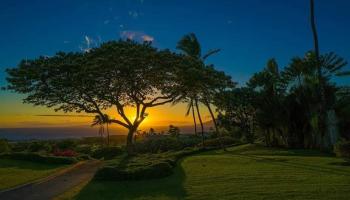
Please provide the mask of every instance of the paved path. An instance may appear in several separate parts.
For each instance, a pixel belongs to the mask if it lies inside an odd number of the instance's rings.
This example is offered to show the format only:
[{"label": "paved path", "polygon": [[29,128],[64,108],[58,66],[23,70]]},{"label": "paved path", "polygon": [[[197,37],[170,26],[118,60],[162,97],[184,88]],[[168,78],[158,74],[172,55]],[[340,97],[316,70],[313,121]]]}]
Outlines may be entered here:
[{"label": "paved path", "polygon": [[53,177],[44,179],[42,181],[31,184],[24,185],[11,190],[12,189],[0,193],[0,200],[46,200],[51,199],[63,193],[73,187],[84,181],[91,179],[97,170],[101,165],[101,161],[88,161],[81,164],[78,164],[70,169],[69,169],[63,173]]}]

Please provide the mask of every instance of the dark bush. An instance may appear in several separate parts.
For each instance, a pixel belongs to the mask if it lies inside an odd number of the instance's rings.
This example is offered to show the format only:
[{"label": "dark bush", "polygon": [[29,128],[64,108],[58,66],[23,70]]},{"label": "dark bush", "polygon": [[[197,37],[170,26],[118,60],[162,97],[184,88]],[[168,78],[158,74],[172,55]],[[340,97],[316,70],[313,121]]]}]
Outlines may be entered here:
[{"label": "dark bush", "polygon": [[141,141],[136,142],[135,145],[135,151],[139,153],[153,153],[164,152],[174,150],[172,151],[180,150],[184,148],[184,143],[180,140],[178,138],[170,137],[171,136],[155,135],[157,136],[152,136],[145,138]]},{"label": "dark bush", "polygon": [[230,146],[228,145],[239,144],[240,142],[240,141],[231,137],[227,136],[224,136],[224,137],[212,139],[205,140],[204,142],[204,146],[207,147],[220,147],[221,145]]},{"label": "dark bush", "polygon": [[194,147],[199,143],[202,141],[201,137],[194,135],[181,135],[177,138],[182,142],[184,148],[189,147]]},{"label": "dark bush", "polygon": [[0,139],[0,153],[5,153],[10,151],[10,149],[9,145],[7,141],[3,139]]},{"label": "dark bush", "polygon": [[79,144],[81,145],[77,145],[74,149],[76,152],[86,154],[91,154],[91,153],[93,149],[92,150],[93,145],[85,144]]},{"label": "dark bush", "polygon": [[334,147],[334,152],[338,157],[342,157],[349,161],[350,161],[350,141],[341,141],[337,143],[336,144]]},{"label": "dark bush", "polygon": [[10,144],[10,149],[11,147],[12,152],[20,152],[27,151],[28,148],[30,144],[30,142],[15,142]]},{"label": "dark bush", "polygon": [[44,152],[48,152],[48,153],[52,151],[52,147],[50,143],[45,141],[32,141],[34,142],[30,142],[28,147],[27,150],[27,151],[32,152],[38,152],[42,151]]},{"label": "dark bush", "polygon": [[116,146],[112,146],[108,147],[101,147],[95,150],[91,153],[91,157],[98,159],[105,158],[103,159],[107,159],[105,160],[111,159],[115,157],[124,153],[124,152],[120,147]]},{"label": "dark bush", "polygon": [[29,161],[41,163],[52,164],[72,164],[77,162],[77,159],[75,158],[69,157],[65,157],[47,156],[35,153],[7,153],[5,154],[0,154],[0,158],[18,160]]},{"label": "dark bush", "polygon": [[74,149],[76,146],[78,141],[74,139],[66,139],[62,140],[56,142],[56,147],[60,149],[61,150]]}]

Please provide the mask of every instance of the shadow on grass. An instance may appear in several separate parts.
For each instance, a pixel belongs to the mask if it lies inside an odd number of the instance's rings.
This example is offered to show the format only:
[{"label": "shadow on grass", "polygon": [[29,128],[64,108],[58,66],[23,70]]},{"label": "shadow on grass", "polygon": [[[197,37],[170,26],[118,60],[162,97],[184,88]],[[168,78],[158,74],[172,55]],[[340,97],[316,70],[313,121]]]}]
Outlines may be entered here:
[{"label": "shadow on grass", "polygon": [[316,150],[302,149],[291,149],[272,147],[267,147],[261,144],[243,144],[245,145],[241,145],[230,148],[229,147],[227,151],[217,150],[211,151],[203,153],[203,155],[217,155],[232,154],[249,155],[270,156],[293,156],[314,157],[333,157],[333,154],[322,152]]},{"label": "shadow on grass", "polygon": [[350,162],[344,161],[340,162],[333,162],[329,163],[330,165],[341,166],[349,166],[350,168]]},{"label": "shadow on grass", "polygon": [[[273,148],[269,148],[262,145],[254,144],[246,144],[248,145],[243,145],[232,148],[225,152],[218,150],[204,153],[201,155],[231,155],[254,160],[257,162],[263,162],[275,165],[297,168],[305,170],[308,170],[336,175],[350,176],[350,171],[338,168],[323,166],[316,162],[315,165],[307,163],[301,161],[300,163],[294,161],[294,159],[290,159],[287,157],[297,157],[295,156],[304,157],[315,157],[317,160],[317,157],[333,157],[332,154],[321,152],[316,150],[294,149]],[[347,166],[349,165],[345,162],[336,162],[332,163],[328,163],[328,165]]]},{"label": "shadow on grass", "polygon": [[0,168],[16,168],[20,169],[39,170],[47,170],[54,169],[58,167],[64,166],[65,165],[53,164],[39,163],[28,161],[24,161],[8,159],[0,159]]},{"label": "shadow on grass", "polygon": [[138,181],[103,181],[93,180],[89,183],[76,195],[74,199],[82,200],[89,199],[97,200],[100,199],[116,199],[120,200],[145,199],[182,199],[186,196],[186,192],[183,184],[185,183],[186,176],[180,163],[174,170],[174,172],[171,176],[159,179],[155,179]]}]

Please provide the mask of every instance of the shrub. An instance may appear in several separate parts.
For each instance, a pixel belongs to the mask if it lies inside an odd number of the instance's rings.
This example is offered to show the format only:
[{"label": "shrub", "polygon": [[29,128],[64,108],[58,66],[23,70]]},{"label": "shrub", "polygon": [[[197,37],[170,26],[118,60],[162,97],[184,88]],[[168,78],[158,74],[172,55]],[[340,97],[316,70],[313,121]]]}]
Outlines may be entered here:
[{"label": "shrub", "polygon": [[8,143],[7,140],[1,139],[0,140],[0,153],[5,153],[10,151],[10,148]]},{"label": "shrub", "polygon": [[119,147],[117,146],[111,146],[109,147],[101,147],[95,150],[91,153],[91,156],[98,159],[103,158],[107,160],[107,159],[111,159],[125,152]]},{"label": "shrub", "polygon": [[183,142],[180,140],[176,138],[167,136],[158,135],[156,136],[148,137],[141,141],[136,142],[135,145],[135,151],[139,153],[153,153],[164,152],[172,150],[180,150],[185,147],[184,146]]},{"label": "shrub", "polygon": [[8,153],[6,154],[0,154],[0,158],[18,160],[29,161],[41,163],[52,164],[72,164],[77,162],[77,159],[70,157],[65,157],[47,156],[36,153]]},{"label": "shrub", "polygon": [[195,135],[180,135],[178,139],[179,140],[182,142],[184,148],[190,147],[194,147],[202,141],[201,137],[199,137]]},{"label": "shrub", "polygon": [[54,156],[71,157],[75,157],[77,154],[75,151],[67,149],[68,150],[55,150],[53,153]]},{"label": "shrub", "polygon": [[74,149],[75,151],[81,153],[86,154],[90,154],[92,151],[92,145],[84,144],[80,144],[82,145],[77,145]]},{"label": "shrub", "polygon": [[52,151],[52,147],[48,142],[42,141],[33,141],[35,142],[30,142],[28,147],[27,150],[27,151],[32,152],[38,152],[42,151],[46,152],[50,152]]},{"label": "shrub", "polygon": [[56,146],[60,149],[62,150],[73,149],[75,148],[77,144],[77,140],[71,139],[67,139],[63,140],[57,141]]},{"label": "shrub", "polygon": [[349,161],[350,161],[350,141],[341,141],[337,143],[336,144],[334,147],[334,152],[338,157],[342,157]]},{"label": "shrub", "polygon": [[224,136],[224,137],[212,139],[205,140],[204,142],[204,146],[207,147],[220,147],[221,145],[225,145],[225,146],[229,145],[236,144],[240,143],[240,141],[231,137],[227,136]]},{"label": "shrub", "polygon": [[20,152],[27,151],[28,148],[30,144],[30,142],[13,142],[15,143],[11,143],[10,145],[12,152]]}]

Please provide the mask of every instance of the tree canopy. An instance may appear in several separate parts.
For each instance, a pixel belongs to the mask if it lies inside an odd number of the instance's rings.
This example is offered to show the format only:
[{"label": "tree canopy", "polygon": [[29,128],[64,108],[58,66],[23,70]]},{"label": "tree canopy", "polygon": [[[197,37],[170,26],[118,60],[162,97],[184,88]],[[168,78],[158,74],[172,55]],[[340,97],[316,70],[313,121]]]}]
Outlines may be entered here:
[{"label": "tree canopy", "polygon": [[[192,78],[188,76],[188,72],[195,70],[191,75],[198,74],[202,84],[193,84],[201,90],[212,91],[224,87],[223,83],[229,82],[230,78],[222,72],[218,72],[212,67],[205,66],[201,60],[190,56],[174,53],[168,50],[158,50],[147,42],[141,44],[129,40],[125,41],[119,40],[105,43],[87,52],[69,53],[60,52],[51,57],[41,57],[31,60],[22,60],[16,68],[7,69],[8,75],[7,79],[8,83],[7,89],[26,95],[23,102],[52,108],[56,111],[93,113],[99,115],[102,120],[104,118],[106,109],[113,108],[120,117],[108,119],[108,123],[115,123],[129,129],[127,146],[132,146],[132,136],[142,122],[147,116],[147,108],[158,106],[168,103],[181,101],[190,91],[187,86],[194,82]],[[125,107],[134,107],[136,116],[133,120],[125,114]]]}]

